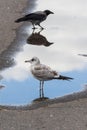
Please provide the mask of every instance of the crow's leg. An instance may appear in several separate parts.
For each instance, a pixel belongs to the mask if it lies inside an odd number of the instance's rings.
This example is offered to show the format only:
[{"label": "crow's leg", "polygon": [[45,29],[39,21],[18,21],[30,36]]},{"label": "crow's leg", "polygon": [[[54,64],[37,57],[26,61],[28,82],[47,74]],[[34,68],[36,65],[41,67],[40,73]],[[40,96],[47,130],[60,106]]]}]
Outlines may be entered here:
[{"label": "crow's leg", "polygon": [[36,29],[34,24],[32,22],[33,28],[31,29],[35,30]]},{"label": "crow's leg", "polygon": [[42,31],[44,29],[39,23],[38,25],[41,29]]}]

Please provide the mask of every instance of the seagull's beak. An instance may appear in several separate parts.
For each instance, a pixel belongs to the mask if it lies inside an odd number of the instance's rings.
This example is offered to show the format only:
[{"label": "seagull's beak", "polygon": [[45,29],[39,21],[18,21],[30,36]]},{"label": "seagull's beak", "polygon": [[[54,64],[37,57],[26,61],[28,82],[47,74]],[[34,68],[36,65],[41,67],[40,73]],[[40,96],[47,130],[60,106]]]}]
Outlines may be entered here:
[{"label": "seagull's beak", "polygon": [[30,60],[26,60],[25,62],[28,63],[26,62],[30,62]]}]

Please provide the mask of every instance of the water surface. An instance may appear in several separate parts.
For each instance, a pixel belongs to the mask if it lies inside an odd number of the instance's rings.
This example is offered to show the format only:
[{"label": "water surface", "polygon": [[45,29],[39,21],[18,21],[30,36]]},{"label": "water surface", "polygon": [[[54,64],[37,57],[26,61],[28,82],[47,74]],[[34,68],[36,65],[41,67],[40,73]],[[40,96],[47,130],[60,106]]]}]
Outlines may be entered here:
[{"label": "water surface", "polygon": [[[87,81],[87,57],[82,56],[83,54],[87,55],[87,7],[86,9],[87,2],[84,0],[69,0],[63,1],[65,0],[58,1],[60,0],[55,0],[50,2],[50,0],[38,0],[36,6],[32,11],[48,9],[54,12],[54,15],[49,15],[46,21],[45,21],[41,24],[45,29],[41,31],[40,32],[40,28],[37,29],[33,32],[31,24],[27,23],[23,24],[23,25],[18,32],[18,36],[15,42],[15,44],[20,45],[19,48],[20,48],[17,52],[12,58],[14,58],[14,61],[16,65],[12,66],[1,71],[1,76],[3,79],[1,78],[1,85],[5,86],[4,88],[0,90],[0,104],[17,105],[21,105],[30,103],[35,99],[39,97],[39,81],[33,78],[33,77],[30,72],[30,66],[29,64],[25,64],[24,60],[30,59],[34,56],[40,57],[39,58],[43,64],[45,64],[58,71],[60,74],[72,77],[75,79],[69,82],[68,81],[64,81],[54,80],[45,82],[44,91],[46,97],[53,98],[59,97],[65,95],[72,93],[77,92],[82,90],[85,83],[86,85]],[[27,9],[26,13],[27,12],[31,12]],[[36,43],[36,39],[37,37],[37,41]]]}]

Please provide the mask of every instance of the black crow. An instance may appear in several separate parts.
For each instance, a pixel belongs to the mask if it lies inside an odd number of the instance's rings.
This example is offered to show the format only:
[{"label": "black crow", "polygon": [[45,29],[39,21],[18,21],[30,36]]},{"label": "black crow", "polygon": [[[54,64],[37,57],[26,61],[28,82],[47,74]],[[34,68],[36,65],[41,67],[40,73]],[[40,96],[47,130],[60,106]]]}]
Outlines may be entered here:
[{"label": "black crow", "polygon": [[39,11],[32,13],[31,13],[27,15],[25,15],[25,16],[20,18],[15,21],[17,23],[25,21],[31,22],[33,26],[33,29],[35,29],[35,25],[37,25],[41,27],[42,30],[44,28],[39,24],[42,22],[45,20],[46,20],[47,16],[50,14],[55,14],[49,10],[45,10],[43,11]]}]

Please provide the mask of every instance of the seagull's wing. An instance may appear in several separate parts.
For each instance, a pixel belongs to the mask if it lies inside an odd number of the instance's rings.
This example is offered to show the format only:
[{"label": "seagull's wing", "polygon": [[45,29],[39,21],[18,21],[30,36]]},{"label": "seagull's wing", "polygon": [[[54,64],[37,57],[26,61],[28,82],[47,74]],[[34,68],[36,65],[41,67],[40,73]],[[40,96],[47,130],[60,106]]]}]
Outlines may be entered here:
[{"label": "seagull's wing", "polygon": [[55,78],[53,77],[58,75],[58,73],[57,72],[52,70],[50,67],[40,64],[39,66],[35,66],[33,70],[32,69],[32,73],[36,78],[44,80],[49,80]]}]

